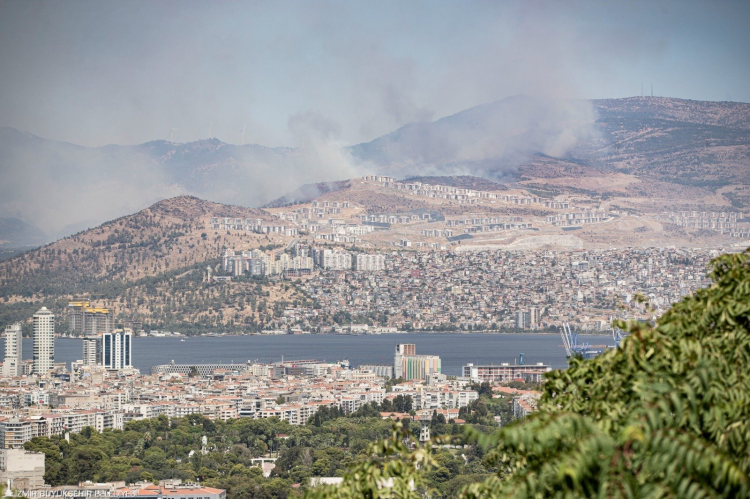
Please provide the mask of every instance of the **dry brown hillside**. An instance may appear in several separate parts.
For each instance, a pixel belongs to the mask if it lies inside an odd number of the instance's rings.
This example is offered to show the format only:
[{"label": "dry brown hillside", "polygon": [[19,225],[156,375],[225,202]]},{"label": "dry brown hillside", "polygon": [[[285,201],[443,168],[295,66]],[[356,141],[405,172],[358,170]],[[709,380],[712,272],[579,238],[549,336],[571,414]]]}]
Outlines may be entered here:
[{"label": "dry brown hillside", "polygon": [[215,286],[203,285],[202,277],[206,264],[216,267],[224,248],[249,248],[274,245],[283,247],[291,238],[240,232],[210,230],[209,223],[211,216],[263,219],[276,225],[284,224],[264,210],[217,204],[186,195],[159,202],[135,214],[117,219],[0,263],[0,318],[5,321],[25,320],[42,304],[51,305],[63,323],[66,300],[75,296],[90,299],[101,305],[112,307],[120,320],[139,319],[156,327],[180,325],[219,328],[223,326],[246,325],[256,328],[270,325],[286,304],[298,298],[296,291],[289,283],[243,282]]},{"label": "dry brown hillside", "polygon": [[108,222],[98,227],[65,238],[38,249],[0,263],[0,286],[3,296],[40,294],[55,294],[84,293],[109,282],[130,282],[177,269],[189,267],[218,257],[222,248],[239,244],[249,247],[254,245],[271,244],[273,240],[265,236],[247,233],[237,234],[220,233],[207,229],[210,216],[253,217],[271,221],[271,217],[266,211],[212,203],[187,195],[159,202],[137,213]]}]

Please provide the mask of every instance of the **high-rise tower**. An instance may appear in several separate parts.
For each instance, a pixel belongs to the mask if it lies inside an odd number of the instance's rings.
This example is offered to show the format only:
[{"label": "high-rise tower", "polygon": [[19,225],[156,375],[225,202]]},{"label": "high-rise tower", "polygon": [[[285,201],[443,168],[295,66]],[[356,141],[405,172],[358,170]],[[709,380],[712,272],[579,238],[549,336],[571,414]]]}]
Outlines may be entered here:
[{"label": "high-rise tower", "polygon": [[54,366],[54,314],[44,306],[33,315],[33,372],[36,374],[45,374],[51,370]]},{"label": "high-rise tower", "polygon": [[102,359],[102,341],[101,337],[83,337],[83,365],[93,366],[101,363]]},{"label": "high-rise tower", "polygon": [[5,328],[5,356],[3,364],[2,375],[5,377],[13,377],[21,375],[22,355],[22,329],[20,323],[16,323]]},{"label": "high-rise tower", "polygon": [[111,333],[114,329],[114,319],[112,311],[108,308],[96,307],[92,307],[88,301],[71,301],[68,305],[68,317],[71,332],[74,332],[84,336],[94,336],[103,333]]},{"label": "high-rise tower", "polygon": [[132,330],[125,328],[124,330],[118,329],[111,333],[106,333],[101,336],[102,346],[101,354],[102,356],[102,365],[109,370],[118,370],[132,366]]}]

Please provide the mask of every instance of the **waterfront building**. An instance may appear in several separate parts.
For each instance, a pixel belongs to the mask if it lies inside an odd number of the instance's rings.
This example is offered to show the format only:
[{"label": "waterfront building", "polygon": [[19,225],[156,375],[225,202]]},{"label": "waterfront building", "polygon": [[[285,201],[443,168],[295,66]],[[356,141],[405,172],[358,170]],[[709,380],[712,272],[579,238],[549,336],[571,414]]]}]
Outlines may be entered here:
[{"label": "waterfront building", "polygon": [[435,373],[441,373],[441,360],[439,356],[431,355],[414,355],[412,356],[404,356],[402,359],[402,376],[405,380],[424,379]]},{"label": "waterfront building", "polygon": [[402,368],[403,364],[402,360],[404,355],[415,355],[416,349],[415,344],[397,344],[395,350],[394,361],[393,376],[396,378],[403,378],[403,372]]},{"label": "waterfront building", "polygon": [[36,374],[45,374],[54,368],[54,314],[45,307],[43,307],[33,315],[33,372]]},{"label": "waterfront building", "polygon": [[396,351],[398,354],[405,355],[415,355],[416,353],[416,348],[415,344],[397,344],[396,347]]},{"label": "waterfront building", "polygon": [[83,311],[85,307],[89,306],[89,302],[83,301],[73,301],[68,303],[68,314],[69,328],[71,332],[83,333],[84,321]]},{"label": "waterfront building", "polygon": [[15,377],[21,375],[22,357],[22,328],[20,323],[16,323],[5,327],[5,354],[2,371],[3,377]]},{"label": "waterfront building", "polygon": [[243,372],[252,367],[249,362],[245,364],[224,364],[220,363],[200,364],[176,364],[172,362],[169,364],[151,366],[151,374],[176,374],[189,375],[194,368],[201,377],[211,377],[216,370],[223,370],[231,372]]},{"label": "waterfront building", "polygon": [[541,381],[544,373],[550,371],[551,367],[542,363],[538,363],[534,365],[512,365],[508,363],[502,363],[499,365],[475,365],[471,363],[464,366],[462,372],[464,377],[470,378],[473,382],[507,382],[522,379],[526,381],[530,381],[537,382]]},{"label": "waterfront building", "polygon": [[527,329],[530,324],[530,315],[528,311],[517,311],[515,319],[515,327],[518,329]]},{"label": "waterfront building", "polygon": [[529,325],[531,328],[535,328],[538,326],[540,315],[539,309],[534,307],[532,307],[529,311]]},{"label": "waterfront building", "polygon": [[359,368],[360,371],[369,371],[373,372],[376,376],[380,377],[393,378],[393,366],[385,365],[360,365]]},{"label": "waterfront building", "polygon": [[128,329],[119,329],[111,333],[107,333],[103,334],[101,340],[102,344],[101,351],[102,365],[108,370],[119,370],[132,367],[132,330]]},{"label": "waterfront building", "polygon": [[82,365],[89,366],[97,365],[102,363],[102,337],[83,337],[83,348]]},{"label": "waterfront building", "polygon": [[114,328],[114,321],[112,312],[109,308],[96,307],[92,307],[88,301],[73,301],[68,303],[68,317],[70,330],[81,335],[95,335],[103,333],[111,333]]},{"label": "waterfront building", "polygon": [[420,379],[426,379],[433,374],[437,373],[441,373],[441,361],[439,356],[429,355],[417,355],[415,345],[413,344],[397,344],[394,358],[394,368],[393,373],[396,378],[404,378],[405,380]]}]

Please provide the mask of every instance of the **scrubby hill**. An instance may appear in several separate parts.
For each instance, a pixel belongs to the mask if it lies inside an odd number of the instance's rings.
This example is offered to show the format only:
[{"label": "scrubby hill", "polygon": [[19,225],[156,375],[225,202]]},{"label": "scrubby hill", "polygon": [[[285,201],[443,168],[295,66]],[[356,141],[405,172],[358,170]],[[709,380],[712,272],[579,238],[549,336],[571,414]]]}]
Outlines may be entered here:
[{"label": "scrubby hill", "polygon": [[[521,177],[525,179],[580,176],[612,172],[630,173],[646,178],[692,186],[716,188],[746,184],[750,178],[750,103],[694,101],[662,97],[640,97],[586,101],[545,103],[529,98],[517,97],[475,107],[430,123],[413,123],[372,141],[352,148],[354,156],[375,166],[382,172],[401,177],[417,175],[473,175],[506,182]],[[749,202],[741,193],[742,202]]]},{"label": "scrubby hill", "polygon": [[598,113],[598,123],[602,131],[602,136],[590,151],[580,155],[590,163],[644,177],[653,177],[664,181],[697,186],[718,186],[747,183],[750,178],[750,104],[725,102],[706,102],[654,97],[593,101]]},{"label": "scrubby hill", "polygon": [[0,297],[5,302],[0,308],[0,316],[4,321],[25,320],[42,304],[50,306],[61,318],[67,299],[77,295],[114,308],[119,319],[140,319],[156,327],[174,327],[217,330],[234,325],[245,325],[253,330],[269,325],[287,303],[299,298],[293,286],[283,283],[258,282],[247,280],[227,286],[214,286],[202,284],[205,265],[217,266],[223,248],[247,248],[264,246],[282,246],[287,240],[245,232],[217,231],[209,228],[210,217],[260,218],[269,221],[273,218],[265,211],[209,202],[190,196],[181,196],[159,202],[135,214],[117,219],[0,263]]},{"label": "scrubby hill", "polygon": [[222,237],[214,238],[200,237],[206,230],[209,216],[269,216],[260,211],[206,202],[194,197],[182,196],[159,202],[135,214],[117,219],[0,263],[0,286],[3,295],[61,294],[86,292],[110,283],[129,282],[216,258],[224,243]]}]

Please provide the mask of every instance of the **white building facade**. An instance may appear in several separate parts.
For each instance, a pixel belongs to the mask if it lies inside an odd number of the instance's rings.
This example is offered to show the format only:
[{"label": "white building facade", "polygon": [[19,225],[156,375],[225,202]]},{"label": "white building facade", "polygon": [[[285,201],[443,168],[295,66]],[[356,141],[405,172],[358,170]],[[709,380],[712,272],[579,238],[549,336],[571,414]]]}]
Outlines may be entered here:
[{"label": "white building facade", "polygon": [[22,355],[22,329],[20,323],[16,323],[5,328],[5,354],[2,371],[3,377],[15,377],[21,375]]},{"label": "white building facade", "polygon": [[101,363],[101,337],[84,337],[83,342],[82,361],[83,365],[90,366],[96,365]]},{"label": "white building facade", "polygon": [[358,254],[356,257],[356,270],[361,271],[379,271],[385,269],[385,257],[381,254]]},{"label": "white building facade", "polygon": [[33,342],[33,370],[34,374],[45,374],[52,370],[54,366],[54,314],[45,307],[43,307],[33,315],[33,331],[34,335]]},{"label": "white building facade", "polygon": [[348,270],[352,268],[352,257],[351,253],[344,251],[338,251],[327,249],[318,252],[318,264],[321,268],[331,270]]}]

